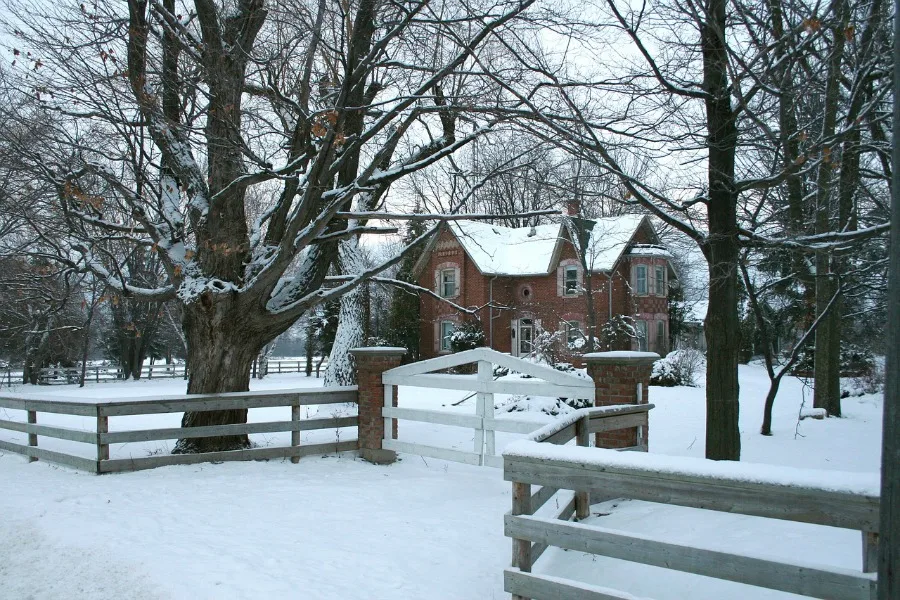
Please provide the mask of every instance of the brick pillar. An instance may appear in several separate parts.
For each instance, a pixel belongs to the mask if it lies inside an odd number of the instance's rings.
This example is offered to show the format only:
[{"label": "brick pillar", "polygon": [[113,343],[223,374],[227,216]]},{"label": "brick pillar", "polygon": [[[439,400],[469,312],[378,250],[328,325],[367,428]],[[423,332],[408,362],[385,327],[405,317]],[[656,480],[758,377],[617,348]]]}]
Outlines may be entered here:
[{"label": "brick pillar", "polygon": [[[384,403],[384,386],[382,382],[382,373],[400,365],[402,357],[406,352],[406,348],[392,347],[364,347],[350,350],[354,357],[357,371],[358,391],[358,446],[360,457],[377,464],[387,464],[396,461],[396,452],[382,448],[384,429],[382,410]],[[397,419],[392,419],[392,437],[397,438]],[[397,406],[397,387],[393,386],[393,406]]]},{"label": "brick pillar", "polygon": [[[653,362],[660,358],[658,354],[649,352],[611,351],[586,354],[583,358],[587,367],[587,373],[595,383],[595,406],[605,406],[627,404],[647,404],[649,396],[648,391]],[[596,446],[604,448],[626,448],[638,445],[637,434],[635,429],[596,433]],[[641,384],[641,398],[637,397],[638,384]],[[647,431],[645,431],[643,443],[647,443]]]}]

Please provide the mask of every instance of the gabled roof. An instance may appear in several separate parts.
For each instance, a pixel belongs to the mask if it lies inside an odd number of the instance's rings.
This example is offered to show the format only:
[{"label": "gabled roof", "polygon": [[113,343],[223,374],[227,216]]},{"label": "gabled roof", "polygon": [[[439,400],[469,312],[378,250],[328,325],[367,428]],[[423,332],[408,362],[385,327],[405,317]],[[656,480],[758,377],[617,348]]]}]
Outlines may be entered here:
[{"label": "gabled roof", "polygon": [[450,229],[481,272],[492,275],[542,275],[549,272],[554,251],[562,239],[563,230],[561,224],[551,224],[532,227],[514,228],[492,225],[477,221],[457,221],[450,223]]},{"label": "gabled roof", "polygon": [[586,249],[587,255],[586,264],[594,271],[607,271],[613,268],[643,222],[647,217],[643,215],[630,214],[594,219],[595,224],[591,231],[591,235]]},{"label": "gabled roof", "polygon": [[[446,226],[454,235],[481,273],[488,275],[513,276],[546,275],[556,266],[564,243],[569,243],[570,237],[563,223],[555,223],[530,227],[514,228],[490,224],[480,221],[461,220],[448,222]],[[652,241],[656,242],[656,233],[646,215],[629,214],[595,219],[587,247],[587,263],[594,272],[612,270],[631,242],[637,231],[645,222],[651,233]],[[414,271],[418,274],[434,248],[435,236],[426,248]]]}]

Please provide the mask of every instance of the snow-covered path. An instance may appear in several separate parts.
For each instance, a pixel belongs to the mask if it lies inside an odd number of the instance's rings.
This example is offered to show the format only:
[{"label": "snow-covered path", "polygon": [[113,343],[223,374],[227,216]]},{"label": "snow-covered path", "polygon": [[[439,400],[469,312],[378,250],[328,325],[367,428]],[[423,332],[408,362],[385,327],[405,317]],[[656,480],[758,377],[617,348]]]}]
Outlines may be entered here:
[{"label": "snow-covered path", "polygon": [[502,515],[509,503],[509,488],[494,471],[409,457],[391,467],[376,467],[350,457],[307,459],[296,465],[286,462],[192,466],[100,477],[25,463],[17,457],[3,456],[0,462],[6,489],[0,501],[0,598],[409,598],[432,597],[459,599],[502,597],[498,576],[508,559],[509,545],[502,535]]},{"label": "snow-covered path", "polygon": [[[234,598],[395,599],[426,597],[443,600],[504,598],[501,570],[509,564],[510,546],[502,531],[502,515],[510,507],[509,488],[500,471],[404,455],[402,462],[379,468],[351,457],[304,458],[298,465],[279,461],[174,467],[98,477],[7,454],[0,457],[0,598]],[[759,367],[741,367],[743,439],[745,461],[851,471],[877,471],[879,457],[881,397],[869,396],[844,400],[845,419],[800,422],[800,436],[794,436],[803,388],[797,379],[786,379],[775,410],[775,435],[765,439],[757,433],[766,386],[765,374]],[[594,506],[605,526],[658,533],[684,542],[726,545],[732,550],[769,551],[859,569],[859,533],[719,514],[709,516],[634,502]],[[584,580],[620,584],[630,592],[663,600],[685,598],[783,598],[705,579],[551,550],[539,567]],[[704,408],[702,388],[651,388],[650,451],[702,457]],[[91,385],[83,390],[38,388],[35,392],[111,396],[179,393],[180,381]],[[400,405],[464,411],[474,411],[473,402],[451,407],[465,392],[422,392],[404,387],[400,393]],[[401,434],[451,447],[471,444],[472,431],[444,428],[438,432],[401,422]],[[285,375],[254,383],[254,389],[316,384],[302,377]]]}]

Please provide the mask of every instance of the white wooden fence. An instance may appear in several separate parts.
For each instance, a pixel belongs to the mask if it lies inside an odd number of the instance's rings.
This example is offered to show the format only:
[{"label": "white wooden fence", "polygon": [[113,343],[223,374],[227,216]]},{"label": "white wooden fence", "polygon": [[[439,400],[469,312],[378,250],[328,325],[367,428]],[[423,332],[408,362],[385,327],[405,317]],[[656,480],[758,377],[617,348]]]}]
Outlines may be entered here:
[{"label": "white wooden fence", "polygon": [[[496,418],[494,407],[494,394],[522,394],[594,401],[596,389],[592,380],[539,365],[486,348],[479,348],[406,365],[386,371],[381,378],[386,387],[383,411],[385,435],[381,445],[384,449],[476,465],[503,467],[502,457],[496,455],[495,432],[528,434],[541,427],[539,422]],[[476,393],[476,414],[459,414],[436,410],[393,407],[393,385],[472,391]],[[397,419],[467,428],[474,430],[473,448],[471,452],[391,439],[392,419]],[[531,379],[494,380],[494,366],[502,367],[531,377]],[[477,362],[477,374],[469,375],[434,373],[434,371],[458,367]]]}]

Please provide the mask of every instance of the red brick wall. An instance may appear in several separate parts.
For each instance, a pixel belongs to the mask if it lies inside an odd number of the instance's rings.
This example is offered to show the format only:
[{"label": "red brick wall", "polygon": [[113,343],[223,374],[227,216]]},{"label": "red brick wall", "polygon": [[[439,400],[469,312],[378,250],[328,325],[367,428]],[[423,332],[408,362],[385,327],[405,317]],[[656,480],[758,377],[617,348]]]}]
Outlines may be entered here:
[{"label": "red brick wall", "polygon": [[[594,380],[596,392],[595,406],[606,406],[626,404],[647,404],[649,400],[648,390],[653,361],[648,360],[641,364],[626,363],[620,364],[602,364],[589,361],[587,367],[588,375]],[[637,430],[633,429],[596,433],[596,446],[606,448],[624,448],[638,445]],[[636,397],[637,383],[642,383],[641,399]],[[646,430],[642,443],[648,443]]]},{"label": "red brick wall", "polygon": [[[357,368],[358,390],[358,446],[360,450],[381,450],[384,431],[384,423],[382,415],[382,409],[384,405],[384,386],[382,382],[382,373],[401,364],[402,352],[398,352],[391,354],[380,353],[371,350],[354,352],[354,356]],[[397,439],[397,419],[392,420],[392,437]],[[397,391],[394,385],[393,398],[393,406],[397,406]]]}]

